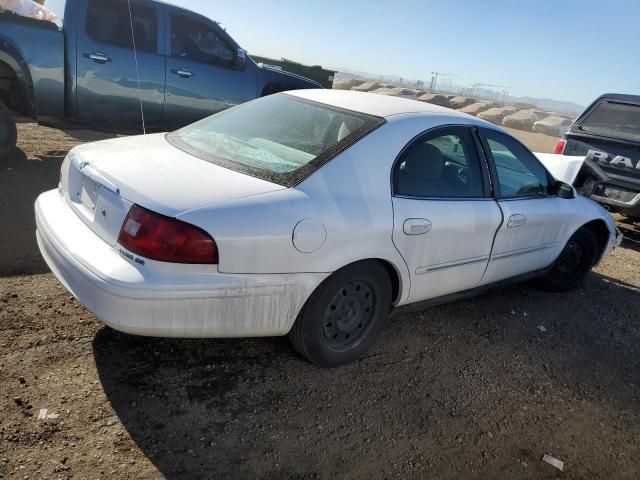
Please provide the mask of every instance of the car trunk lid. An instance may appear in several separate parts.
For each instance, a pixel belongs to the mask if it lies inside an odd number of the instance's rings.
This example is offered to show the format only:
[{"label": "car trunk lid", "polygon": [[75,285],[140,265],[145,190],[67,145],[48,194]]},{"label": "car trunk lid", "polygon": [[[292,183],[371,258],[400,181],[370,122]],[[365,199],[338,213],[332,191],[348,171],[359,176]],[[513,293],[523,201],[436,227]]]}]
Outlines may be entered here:
[{"label": "car trunk lid", "polygon": [[147,135],[114,139],[87,144],[74,148],[70,153],[64,167],[62,187],[68,203],[80,218],[99,236],[111,245],[115,245],[123,222],[132,205],[137,204],[161,214],[172,217],[193,209],[238,198],[286,188],[280,185],[239,173],[197,158],[170,145],[161,134]]}]

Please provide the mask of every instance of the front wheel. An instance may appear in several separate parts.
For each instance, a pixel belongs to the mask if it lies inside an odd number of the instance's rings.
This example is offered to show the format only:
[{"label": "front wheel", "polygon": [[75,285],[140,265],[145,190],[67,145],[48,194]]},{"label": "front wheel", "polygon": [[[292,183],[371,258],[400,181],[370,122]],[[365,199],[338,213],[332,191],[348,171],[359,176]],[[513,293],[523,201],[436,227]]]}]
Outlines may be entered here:
[{"label": "front wheel", "polygon": [[598,250],[598,245],[594,234],[587,228],[583,227],[576,231],[567,243],[548,274],[537,281],[537,285],[544,290],[556,292],[562,292],[570,290],[580,285],[595,263],[597,258]]},{"label": "front wheel", "polygon": [[320,366],[335,367],[357,360],[369,349],[388,318],[391,304],[391,282],[387,271],[380,263],[367,262],[352,265],[339,270],[321,284],[307,301],[290,332],[289,337],[296,350],[310,361]]},{"label": "front wheel", "polygon": [[17,132],[15,120],[8,108],[0,100],[0,156],[7,154],[15,148],[17,141]]}]

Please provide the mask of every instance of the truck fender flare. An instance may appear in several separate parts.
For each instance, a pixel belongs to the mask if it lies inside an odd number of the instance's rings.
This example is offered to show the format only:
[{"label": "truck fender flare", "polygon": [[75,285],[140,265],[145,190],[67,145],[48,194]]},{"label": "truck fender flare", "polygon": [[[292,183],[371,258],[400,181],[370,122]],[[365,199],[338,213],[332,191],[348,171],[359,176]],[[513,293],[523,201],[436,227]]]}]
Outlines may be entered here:
[{"label": "truck fender flare", "polygon": [[26,103],[22,113],[32,117],[37,115],[33,83],[28,65],[16,47],[8,40],[4,37],[0,35],[0,62],[6,63],[15,73],[21,92],[24,96]]}]

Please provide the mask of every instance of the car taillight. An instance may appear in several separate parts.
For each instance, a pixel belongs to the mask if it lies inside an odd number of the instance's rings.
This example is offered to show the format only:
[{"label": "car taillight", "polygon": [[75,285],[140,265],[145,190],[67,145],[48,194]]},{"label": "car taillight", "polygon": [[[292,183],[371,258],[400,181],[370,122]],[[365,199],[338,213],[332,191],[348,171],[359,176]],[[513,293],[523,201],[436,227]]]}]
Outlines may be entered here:
[{"label": "car taillight", "polygon": [[125,248],[134,253],[150,259],[166,262],[197,264],[218,264],[218,257],[217,246],[212,238],[201,229],[180,220],[158,214],[137,205],[133,205],[124,221],[119,234],[118,241]]},{"label": "car taillight", "polygon": [[559,140],[555,148],[555,149],[554,153],[562,155],[564,151],[566,144],[566,140],[562,139],[560,140]]}]

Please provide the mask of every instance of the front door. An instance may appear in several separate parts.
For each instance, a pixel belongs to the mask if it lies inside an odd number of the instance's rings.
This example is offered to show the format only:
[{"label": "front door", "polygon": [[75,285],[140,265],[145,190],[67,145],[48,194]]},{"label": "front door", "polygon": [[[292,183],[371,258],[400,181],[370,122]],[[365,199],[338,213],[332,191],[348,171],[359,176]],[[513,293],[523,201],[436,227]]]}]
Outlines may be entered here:
[{"label": "front door", "polygon": [[[162,118],[164,95],[165,57],[158,53],[158,16],[155,4],[131,1],[131,21],[127,0],[87,0],[86,11],[80,12],[82,28],[78,28],[76,117],[84,122],[110,124],[131,127],[142,127],[142,113],[147,125],[159,125]],[[136,48],[134,55],[132,32]]]},{"label": "front door", "polygon": [[393,241],[409,268],[411,280],[409,302],[416,302],[472,288],[479,284],[487,266],[494,237],[502,218],[498,205],[490,195],[485,168],[478,153],[477,143],[468,127],[442,127],[428,132],[411,143],[395,163],[393,175],[393,200],[394,220]]},{"label": "front door", "polygon": [[170,28],[170,43],[166,66],[166,90],[164,126],[167,130],[188,124],[200,119],[256,97],[256,73],[254,64],[248,60],[240,69],[234,65],[237,49],[225,38],[218,25],[177,10],[170,10],[169,20]]},{"label": "front door", "polygon": [[484,146],[494,167],[497,200],[505,218],[497,232],[491,259],[481,283],[486,284],[547,267],[555,260],[564,247],[563,239],[567,238],[570,225],[570,203],[559,197],[550,195],[552,178],[543,166],[531,152],[513,138],[495,130],[481,129]]}]

